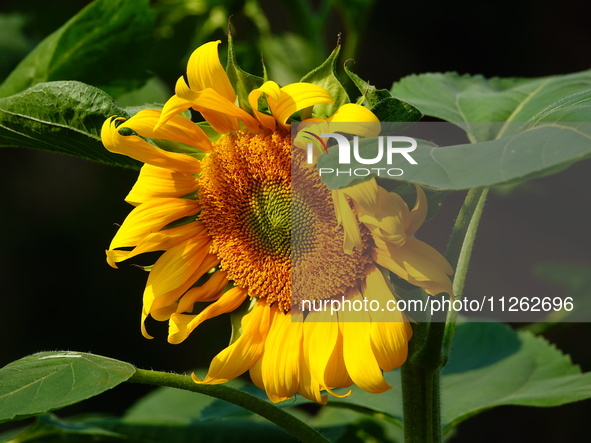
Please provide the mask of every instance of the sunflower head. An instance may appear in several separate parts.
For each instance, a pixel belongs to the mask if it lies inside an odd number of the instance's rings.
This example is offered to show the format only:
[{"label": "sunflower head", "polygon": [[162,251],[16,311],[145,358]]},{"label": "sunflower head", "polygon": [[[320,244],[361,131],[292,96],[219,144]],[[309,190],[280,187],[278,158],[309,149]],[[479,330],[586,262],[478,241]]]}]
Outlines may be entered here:
[{"label": "sunflower head", "polygon": [[[222,383],[249,371],[252,379],[275,403],[298,393],[316,402],[326,402],[325,392],[340,396],[336,388],[346,388],[354,383],[372,393],[389,390],[382,373],[403,364],[412,330],[401,312],[329,312],[325,307],[336,300],[348,303],[374,301],[385,305],[397,297],[389,277],[392,273],[432,294],[451,291],[449,265],[439,253],[413,236],[426,216],[426,196],[418,186],[415,206],[409,207],[400,196],[381,187],[374,179],[340,190],[330,190],[321,182],[315,162],[302,147],[299,133],[291,134],[292,122],[300,120],[301,129],[318,136],[338,123],[349,122],[347,133],[367,135],[379,127],[379,120],[368,108],[351,102],[333,73],[337,52],[302,82],[281,86],[240,71],[230,51],[227,73],[218,59],[218,42],[210,42],[198,47],[189,59],[186,75],[179,78],[174,93],[161,110],[145,109],[130,118],[112,117],[103,124],[102,137],[106,149],[144,162],[138,179],[126,199],[134,207],[112,240],[106,256],[111,266],[145,252],[164,251],[150,270],[143,297],[142,334],[151,339],[144,325],[147,317],[169,322],[169,343],[180,343],[206,319],[239,310],[245,313],[231,343],[214,358],[205,379],[194,378],[197,383]],[[190,108],[204,120],[197,124],[185,115]]]}]

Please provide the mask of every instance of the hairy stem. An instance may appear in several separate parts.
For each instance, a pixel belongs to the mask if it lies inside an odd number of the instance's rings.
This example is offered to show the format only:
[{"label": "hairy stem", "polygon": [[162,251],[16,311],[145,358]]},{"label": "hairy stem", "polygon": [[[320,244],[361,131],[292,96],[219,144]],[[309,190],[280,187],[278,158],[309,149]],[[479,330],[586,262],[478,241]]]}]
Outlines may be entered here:
[{"label": "hairy stem", "polygon": [[190,376],[154,371],[137,369],[135,374],[128,380],[129,382],[171,387],[196,392],[227,401],[257,414],[276,424],[301,441],[329,443],[329,440],[317,431],[284,410],[266,401],[241,391],[222,385],[208,385],[195,383]]},{"label": "hairy stem", "polygon": [[[440,372],[447,362],[455,328],[457,312],[451,311],[446,318],[431,317],[431,323],[418,323],[413,328],[413,337],[409,344],[409,358],[401,369],[403,402],[405,443],[441,443]],[[453,286],[454,298],[459,298],[462,294],[477,229],[482,213],[488,190],[487,188],[471,189],[464,202],[454,226],[446,254],[448,260],[455,271]]]}]

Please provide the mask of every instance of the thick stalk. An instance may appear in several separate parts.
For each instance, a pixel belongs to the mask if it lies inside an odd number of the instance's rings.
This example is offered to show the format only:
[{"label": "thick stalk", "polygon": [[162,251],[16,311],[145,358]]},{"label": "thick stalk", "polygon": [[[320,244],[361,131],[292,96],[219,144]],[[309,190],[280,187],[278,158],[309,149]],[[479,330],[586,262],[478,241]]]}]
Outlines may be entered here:
[{"label": "thick stalk", "polygon": [[[404,443],[441,443],[440,398],[440,365],[438,361],[441,354],[441,340],[437,346],[437,340],[432,340],[438,335],[442,341],[444,328],[440,328],[442,323],[424,323],[415,325],[412,339],[409,344],[409,359],[401,368],[404,427]],[[436,326],[439,330],[439,335],[430,330],[430,326]]]},{"label": "thick stalk", "polygon": [[287,412],[263,400],[241,391],[222,385],[211,385],[197,384],[188,376],[156,371],[137,369],[135,374],[128,380],[129,382],[171,387],[196,392],[227,401],[257,414],[276,424],[301,441],[310,442],[326,443],[330,441],[317,431]]},{"label": "thick stalk", "polygon": [[[416,324],[413,330],[414,335],[409,344],[409,358],[401,368],[403,403],[405,443],[440,443],[441,437],[440,372],[447,362],[455,328],[456,312],[451,311],[446,318],[432,317],[430,323]],[[481,188],[470,190],[461,209],[453,229],[446,255],[455,272],[453,287],[455,298],[459,298],[462,294],[467,271],[477,229],[482,213],[488,189]]]}]

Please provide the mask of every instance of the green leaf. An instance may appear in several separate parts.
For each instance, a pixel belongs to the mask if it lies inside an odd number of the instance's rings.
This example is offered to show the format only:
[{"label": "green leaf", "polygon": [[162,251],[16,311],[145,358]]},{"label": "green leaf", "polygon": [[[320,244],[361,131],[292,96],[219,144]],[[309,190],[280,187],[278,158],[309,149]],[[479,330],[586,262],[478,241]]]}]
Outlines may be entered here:
[{"label": "green leaf", "polygon": [[26,418],[76,403],[99,394],[114,387],[130,378],[136,369],[130,364],[105,357],[82,353],[60,351],[38,353],[13,362],[0,369],[0,422]]},{"label": "green leaf", "polygon": [[260,87],[263,83],[264,79],[246,72],[239,67],[236,60],[233,41],[231,34],[228,34],[228,57],[226,71],[238,98],[239,106],[247,111],[252,110],[248,100],[248,96],[250,92]]},{"label": "green leaf", "polygon": [[57,80],[78,80],[100,87],[113,95],[117,95],[140,86],[149,76],[147,69],[150,52],[151,33],[154,25],[155,16],[149,8],[149,0],[98,0],[91,3],[60,28],[41,42],[17,67],[0,86],[0,97],[12,95],[24,90],[38,83]]},{"label": "green leaf", "polygon": [[[481,76],[459,75],[455,73],[432,73],[405,77],[392,86],[392,95],[413,104],[426,115],[457,123],[471,135],[476,142],[495,139],[511,134],[504,125],[497,126],[491,131],[484,125],[477,125],[476,130],[471,127],[472,122],[563,122],[567,121],[576,122],[591,121],[591,106],[589,101],[591,86],[591,70],[578,73],[532,79],[516,78],[495,78],[487,79]],[[514,132],[519,131],[519,126],[513,125]]]},{"label": "green leaf", "polygon": [[258,443],[263,435],[271,441],[284,442],[293,442],[298,441],[279,428],[271,424],[255,420],[218,418],[217,420],[206,420],[192,419],[182,420],[160,417],[153,419],[99,418],[84,418],[63,420],[49,414],[38,418],[38,422],[13,438],[12,443],[22,443],[30,441],[39,442],[70,442],[74,443],[95,442],[171,443],[251,442]]},{"label": "green leaf", "polygon": [[420,146],[413,154],[420,166],[405,169],[403,180],[443,189],[455,190],[514,183],[555,173],[591,155],[591,125],[584,122],[591,122],[591,71],[533,79],[494,78],[486,79],[481,76],[461,76],[456,73],[412,75],[393,85],[392,94],[414,105],[427,115],[452,122],[464,129],[472,142],[482,142],[474,145],[456,145],[440,148],[433,146]]},{"label": "green leaf", "polygon": [[[460,323],[457,327],[449,361],[443,372],[441,382],[442,406],[442,423],[447,433],[464,420],[484,410],[503,405],[513,405],[551,407],[591,398],[591,373],[582,374],[579,368],[571,363],[570,359],[545,340],[528,332],[517,333],[504,324],[496,323]],[[394,370],[385,374],[386,381],[394,388],[383,394],[370,394],[353,385],[351,396],[344,398],[330,398],[328,405],[348,409],[384,419],[393,424],[400,424],[402,417],[400,370]]]},{"label": "green leaf", "polygon": [[108,152],[101,143],[100,132],[104,120],[113,115],[127,116],[124,111],[115,106],[110,96],[98,89],[78,82],[52,82],[39,84],[23,92],[10,97],[0,99],[0,147],[25,147],[66,154],[107,164],[131,168],[139,168],[139,163],[125,156]]},{"label": "green leaf", "polygon": [[326,118],[332,116],[339,107],[350,102],[348,94],[336,75],[336,65],[340,50],[340,43],[336,47],[332,52],[328,58],[318,67],[304,76],[300,81],[311,83],[322,87],[327,90],[334,99],[334,103],[321,104],[314,106],[314,111],[315,117]]},{"label": "green leaf", "polygon": [[362,94],[367,105],[380,121],[399,122],[413,122],[421,119],[422,113],[416,108],[408,103],[402,101],[391,96],[390,92],[384,89],[379,90],[363,80],[349,69],[345,63],[345,70],[347,74]]},{"label": "green leaf", "polygon": [[[516,405],[546,407],[556,406],[591,398],[591,373],[582,374],[578,366],[573,365],[570,359],[541,337],[536,337],[527,332],[517,334],[504,325],[495,323],[470,323],[457,325],[456,338],[452,346],[450,360],[471,362],[452,366],[453,371],[444,369],[442,380],[442,422],[449,428],[477,413],[500,405]],[[486,360],[486,365],[477,362],[478,355]],[[499,337],[510,338],[509,345]],[[515,338],[519,341],[516,349]]]},{"label": "green leaf", "polygon": [[[464,144],[440,147],[428,142],[417,139],[418,145],[412,156],[418,165],[411,165],[401,156],[394,156],[391,164],[386,164],[386,159],[370,167],[375,168],[401,168],[405,173],[395,179],[415,183],[442,190],[457,190],[513,183],[543,176],[558,172],[572,164],[591,156],[591,114],[588,122],[558,122],[544,121],[536,123],[488,124],[471,123],[471,130],[500,131],[503,126],[506,133],[512,133],[500,139],[471,144]],[[376,169],[371,169],[371,174],[360,177],[344,174],[323,174],[323,181],[331,189],[343,188],[376,176]],[[318,162],[319,167],[336,169],[344,167],[338,164],[338,150],[332,147],[327,155],[320,155]],[[373,139],[360,140],[359,144],[367,159],[376,156],[377,142]],[[580,104],[591,104],[591,89],[579,97]],[[418,123],[419,131],[422,125],[430,125],[442,123]],[[346,167],[364,167],[368,166],[351,164]],[[389,178],[380,172],[380,177]]]}]

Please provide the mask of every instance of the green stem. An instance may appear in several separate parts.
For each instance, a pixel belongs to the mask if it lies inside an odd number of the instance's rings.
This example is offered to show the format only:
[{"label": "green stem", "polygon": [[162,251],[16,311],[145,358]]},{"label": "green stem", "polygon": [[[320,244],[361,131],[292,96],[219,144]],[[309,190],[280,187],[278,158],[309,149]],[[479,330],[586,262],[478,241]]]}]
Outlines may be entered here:
[{"label": "green stem", "polygon": [[[463,204],[453,229],[446,253],[446,256],[451,265],[455,270],[455,274],[453,283],[454,299],[461,299],[464,287],[470,259],[478,226],[480,221],[488,192],[488,188],[477,188],[469,191]],[[448,315],[443,343],[443,359],[446,363],[448,357],[456,325],[457,311],[451,310]]]},{"label": "green stem", "polygon": [[257,414],[276,424],[301,441],[329,443],[329,440],[317,431],[282,409],[263,400],[241,391],[222,385],[213,385],[197,384],[188,376],[156,371],[137,369],[135,374],[128,380],[129,382],[171,387],[196,392],[227,401]]},{"label": "green stem", "polygon": [[[456,312],[451,311],[446,319],[433,317],[430,323],[418,323],[413,329],[413,337],[409,344],[409,358],[401,368],[405,443],[441,443],[440,372],[447,362],[455,328]],[[469,191],[456,221],[446,253],[448,261],[455,270],[455,275],[453,285],[454,297],[459,298],[462,294],[475,237],[488,191],[485,187]]]},{"label": "green stem", "polygon": [[[442,325],[442,323],[423,323],[415,325],[412,339],[409,344],[409,359],[401,368],[404,427],[404,443],[441,443],[440,398],[440,371],[441,365],[438,361],[441,354],[441,338],[439,342],[439,346],[437,350],[437,340],[429,340],[429,336],[433,337],[437,336],[430,326]],[[443,328],[439,333],[439,338],[443,337]]]}]

